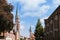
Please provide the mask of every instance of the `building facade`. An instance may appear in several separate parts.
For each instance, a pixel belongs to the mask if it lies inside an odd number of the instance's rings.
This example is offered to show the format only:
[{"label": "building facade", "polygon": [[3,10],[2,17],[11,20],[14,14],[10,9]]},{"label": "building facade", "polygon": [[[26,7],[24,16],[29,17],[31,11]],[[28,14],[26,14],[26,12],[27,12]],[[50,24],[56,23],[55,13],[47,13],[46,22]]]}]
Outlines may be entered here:
[{"label": "building facade", "polygon": [[45,29],[44,32],[45,30],[44,36],[44,40],[60,40],[60,6],[58,6],[58,8],[50,15],[48,19],[45,19]]}]

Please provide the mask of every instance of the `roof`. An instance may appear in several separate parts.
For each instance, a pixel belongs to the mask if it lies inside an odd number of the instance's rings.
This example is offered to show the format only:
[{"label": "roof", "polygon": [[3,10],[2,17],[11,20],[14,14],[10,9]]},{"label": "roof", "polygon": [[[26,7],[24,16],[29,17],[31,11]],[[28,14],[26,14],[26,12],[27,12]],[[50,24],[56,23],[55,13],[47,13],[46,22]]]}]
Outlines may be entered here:
[{"label": "roof", "polygon": [[60,4],[54,11],[48,18],[49,19],[44,19],[46,20],[44,21],[49,20],[56,14],[60,14],[55,12],[57,12],[60,11]]}]

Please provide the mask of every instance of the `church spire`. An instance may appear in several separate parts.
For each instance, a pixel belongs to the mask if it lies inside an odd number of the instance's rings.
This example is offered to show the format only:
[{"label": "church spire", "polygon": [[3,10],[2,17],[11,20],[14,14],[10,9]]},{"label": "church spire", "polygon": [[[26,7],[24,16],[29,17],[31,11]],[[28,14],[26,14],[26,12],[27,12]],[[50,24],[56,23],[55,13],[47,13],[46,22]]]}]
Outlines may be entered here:
[{"label": "church spire", "polygon": [[17,5],[16,10],[15,21],[18,17],[18,7]]},{"label": "church spire", "polygon": [[20,33],[19,28],[20,30],[20,23],[19,25],[20,21],[19,23],[18,11],[18,5],[16,8],[16,13],[15,20],[16,26],[15,24],[16,28],[16,40],[20,40]]},{"label": "church spire", "polygon": [[30,40],[33,40],[31,39],[32,35],[31,25],[29,30],[30,32]]},{"label": "church spire", "polygon": [[28,31],[32,32],[31,27],[30,25],[30,30]]}]

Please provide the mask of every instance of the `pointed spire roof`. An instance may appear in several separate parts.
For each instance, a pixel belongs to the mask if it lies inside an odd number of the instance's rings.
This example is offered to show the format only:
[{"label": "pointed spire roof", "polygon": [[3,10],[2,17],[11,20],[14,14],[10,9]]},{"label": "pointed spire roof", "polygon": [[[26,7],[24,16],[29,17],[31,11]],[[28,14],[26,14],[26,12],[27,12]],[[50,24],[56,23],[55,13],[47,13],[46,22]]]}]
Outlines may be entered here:
[{"label": "pointed spire roof", "polygon": [[31,27],[30,25],[30,30],[28,31],[32,32]]},{"label": "pointed spire roof", "polygon": [[16,13],[15,18],[18,18],[18,5],[16,8]]}]

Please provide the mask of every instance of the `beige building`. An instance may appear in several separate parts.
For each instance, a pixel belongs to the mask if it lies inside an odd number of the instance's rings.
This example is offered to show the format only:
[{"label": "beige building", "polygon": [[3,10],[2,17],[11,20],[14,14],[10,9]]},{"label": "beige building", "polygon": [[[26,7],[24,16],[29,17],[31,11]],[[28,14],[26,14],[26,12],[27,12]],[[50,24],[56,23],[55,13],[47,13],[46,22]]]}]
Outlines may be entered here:
[{"label": "beige building", "polygon": [[45,34],[44,40],[60,40],[60,5],[49,17],[48,19],[45,19],[45,31],[44,36]]}]

